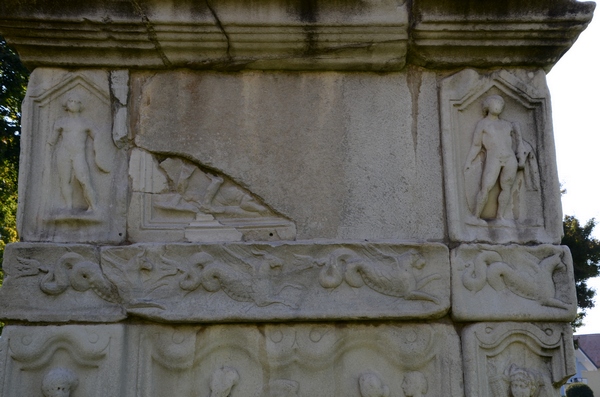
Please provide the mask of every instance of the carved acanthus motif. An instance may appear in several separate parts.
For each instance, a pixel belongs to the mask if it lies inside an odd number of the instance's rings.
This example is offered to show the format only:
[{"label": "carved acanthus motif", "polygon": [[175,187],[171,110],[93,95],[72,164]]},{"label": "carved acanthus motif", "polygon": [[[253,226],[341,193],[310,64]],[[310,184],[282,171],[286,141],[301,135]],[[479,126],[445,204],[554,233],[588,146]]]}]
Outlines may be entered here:
[{"label": "carved acanthus motif", "polygon": [[547,257],[539,261],[524,260],[517,264],[506,263],[498,252],[492,251],[484,251],[477,256],[472,264],[468,264],[462,278],[463,285],[472,292],[479,292],[487,283],[496,291],[507,289],[511,292],[523,298],[536,301],[541,305],[568,310],[571,305],[556,298],[556,289],[553,274],[558,271],[566,271],[566,265],[562,262],[563,253],[558,253]]},{"label": "carved acanthus motif", "polygon": [[137,252],[128,252],[129,255],[124,258],[116,255],[110,251],[104,254],[103,259],[103,263],[108,276],[116,285],[127,307],[131,309],[136,308],[152,307],[160,309],[164,309],[164,307],[149,297],[151,293],[169,285],[167,280],[177,274],[177,270],[170,267],[159,264],[158,265],[146,255],[146,250],[143,249]]},{"label": "carved acanthus motif", "polygon": [[58,295],[64,293],[69,287],[79,292],[83,292],[90,289],[98,296],[104,300],[113,303],[121,303],[122,301],[114,285],[106,279],[98,263],[88,260],[81,255],[74,252],[69,252],[60,257],[55,263],[46,266],[35,259],[17,257],[18,264],[16,277],[29,277],[44,274],[39,281],[39,286],[42,291],[49,295]]}]

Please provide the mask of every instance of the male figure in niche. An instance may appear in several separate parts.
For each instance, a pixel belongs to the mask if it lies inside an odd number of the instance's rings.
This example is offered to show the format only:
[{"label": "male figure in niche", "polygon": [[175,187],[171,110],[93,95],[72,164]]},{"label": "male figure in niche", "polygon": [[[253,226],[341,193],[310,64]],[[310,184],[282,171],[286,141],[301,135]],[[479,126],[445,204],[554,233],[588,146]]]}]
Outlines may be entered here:
[{"label": "male figure in niche", "polygon": [[476,198],[474,214],[481,224],[487,224],[481,217],[485,206],[488,201],[490,191],[498,180],[500,188],[496,218],[502,222],[508,211],[512,209],[512,199],[518,170],[523,169],[529,152],[524,145],[519,125],[502,119],[498,116],[504,109],[505,102],[500,95],[490,95],[483,100],[483,110],[485,117],[477,123],[474,134],[471,148],[467,156],[465,171],[470,170],[480,153],[485,152],[484,166],[481,179],[481,186]]},{"label": "male figure in niche", "polygon": [[[82,116],[83,107],[80,99],[75,94],[70,94],[63,105],[67,115],[56,120],[48,142],[51,147],[60,143],[55,150],[60,191],[68,209],[73,209],[73,203],[74,183],[77,182],[81,186],[84,198],[88,206],[88,213],[97,210],[97,202],[96,193],[93,188],[86,153],[86,146],[87,138],[95,139],[95,132],[89,120]],[[97,164],[100,170],[104,172],[110,172],[104,169]]]}]

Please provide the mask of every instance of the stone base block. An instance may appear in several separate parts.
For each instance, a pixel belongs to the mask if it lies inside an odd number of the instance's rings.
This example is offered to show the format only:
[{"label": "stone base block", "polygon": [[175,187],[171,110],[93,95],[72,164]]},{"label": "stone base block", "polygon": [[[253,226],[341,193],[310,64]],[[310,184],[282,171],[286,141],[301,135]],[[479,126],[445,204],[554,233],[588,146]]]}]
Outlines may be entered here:
[{"label": "stone base block", "polygon": [[344,324],[311,323],[292,325],[225,325],[201,326],[131,325],[73,325],[46,327],[10,326],[5,329],[0,346],[3,397],[38,396],[49,386],[62,387],[73,396],[134,396],[138,397],[191,396],[226,396],[247,397],[270,396],[344,396],[352,397],[383,396],[463,396],[459,337],[452,326],[441,324]]}]

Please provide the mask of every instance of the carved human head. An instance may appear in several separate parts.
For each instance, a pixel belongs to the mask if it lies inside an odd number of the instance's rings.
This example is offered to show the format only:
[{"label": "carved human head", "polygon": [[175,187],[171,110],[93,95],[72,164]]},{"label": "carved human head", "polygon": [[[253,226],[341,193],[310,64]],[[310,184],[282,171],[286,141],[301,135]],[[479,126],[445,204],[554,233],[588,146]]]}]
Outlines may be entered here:
[{"label": "carved human head", "polygon": [[538,387],[535,375],[525,369],[519,367],[513,364],[509,369],[509,376],[511,397],[531,397],[535,396]]},{"label": "carved human head", "polygon": [[426,393],[428,388],[426,378],[421,372],[417,371],[413,371],[405,374],[402,386],[403,391],[406,397],[421,397]]},{"label": "carved human head", "polygon": [[389,389],[381,380],[378,376],[372,373],[363,373],[359,379],[359,389],[362,397],[389,397]]},{"label": "carved human head", "polygon": [[82,101],[78,95],[74,93],[69,93],[71,94],[68,94],[64,102],[63,107],[64,107],[66,111],[76,113],[81,112],[83,109]]},{"label": "carved human head", "polygon": [[69,397],[72,391],[77,387],[79,382],[77,376],[74,372],[66,368],[58,367],[50,370],[44,377],[42,381],[42,392],[45,397]]},{"label": "carved human head", "polygon": [[503,111],[505,104],[504,99],[499,95],[490,95],[485,98],[483,102],[483,112],[486,117],[488,114],[499,115]]}]

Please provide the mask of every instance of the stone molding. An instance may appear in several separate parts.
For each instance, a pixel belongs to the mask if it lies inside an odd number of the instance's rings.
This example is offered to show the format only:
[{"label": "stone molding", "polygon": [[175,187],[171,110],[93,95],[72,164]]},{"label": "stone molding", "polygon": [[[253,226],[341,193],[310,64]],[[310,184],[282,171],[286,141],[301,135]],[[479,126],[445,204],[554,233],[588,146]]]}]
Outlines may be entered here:
[{"label": "stone molding", "polygon": [[450,308],[450,269],[448,248],[441,244],[353,243],[335,242],[310,244],[297,243],[265,244],[138,244],[120,247],[105,247],[20,243],[8,245],[4,263],[6,277],[0,293],[0,317],[15,320],[54,322],[78,321],[99,322],[116,322],[128,317],[139,317],[164,322],[264,321],[303,320],[433,319],[443,317]]},{"label": "stone molding", "polygon": [[47,65],[70,66],[75,63],[88,67],[108,67],[159,68],[182,67],[200,69],[236,70],[244,69],[337,70],[364,70],[365,66],[373,70],[398,70],[404,67],[408,36],[408,19],[407,4],[393,0],[379,1],[351,1],[340,7],[325,1],[292,1],[271,0],[257,5],[234,0],[202,2],[197,5],[185,4],[170,0],[161,2],[103,2],[95,7],[89,3],[66,15],[51,8],[39,7],[37,16],[43,18],[33,25],[29,5],[5,4],[0,9],[1,18],[0,31],[18,48],[25,63],[37,66]]},{"label": "stone molding", "polygon": [[[292,326],[287,324],[246,325],[172,326],[153,324],[74,325],[56,326],[7,326],[0,341],[0,368],[4,369],[0,385],[2,396],[41,396],[41,389],[52,380],[60,384],[74,396],[129,396],[150,397],[199,395],[203,396],[276,397],[327,396],[341,395],[356,397],[385,396],[463,396],[460,340],[453,327],[446,324],[389,323],[355,324],[298,323]],[[44,391],[44,397],[55,396]]]},{"label": "stone molding", "polygon": [[560,397],[560,386],[576,373],[572,332],[569,324],[503,322],[505,323],[477,323],[463,329],[461,339],[464,359],[465,397],[498,397],[516,395],[510,391],[513,384],[528,388],[529,393],[520,395]]},{"label": "stone molding", "polygon": [[416,0],[413,4],[413,21],[409,54],[409,62],[429,68],[478,67],[527,66],[539,67],[549,70],[562,56],[574,42],[579,34],[589,23],[595,4],[570,1],[529,1],[516,4],[507,1],[487,2],[475,2],[461,1],[443,2],[436,0]]},{"label": "stone molding", "polygon": [[487,3],[483,8],[475,2],[437,2],[417,0],[410,7],[406,1],[351,1],[342,3],[325,0],[285,2],[281,0],[270,0],[259,4],[231,0],[198,4],[178,4],[176,8],[174,0],[118,2],[69,2],[58,9],[50,3],[10,0],[0,4],[0,31],[19,52],[23,61],[30,67],[45,66],[72,66],[161,69],[176,67],[223,70],[257,69],[262,70],[341,70],[386,71],[401,70],[405,65],[408,52],[410,63],[436,68],[507,66],[531,66],[549,69],[573,43],[590,21],[594,4],[567,0],[522,2],[510,7]]}]

